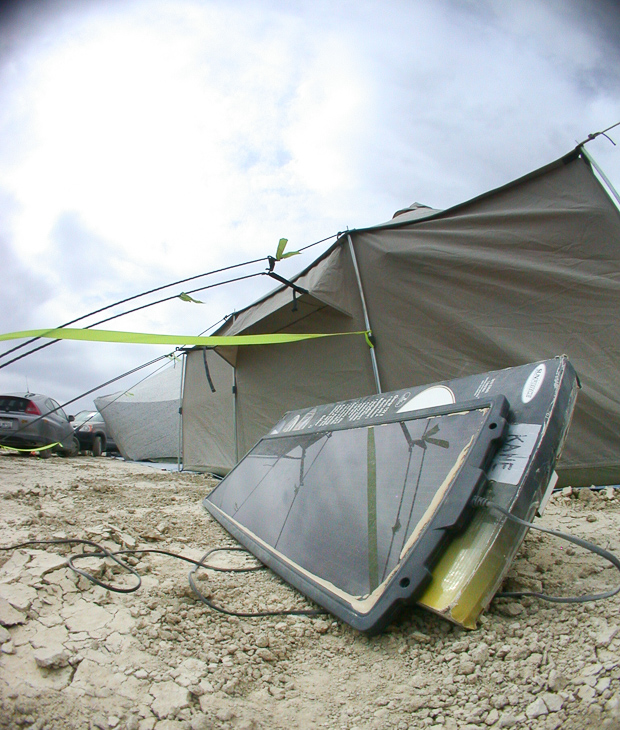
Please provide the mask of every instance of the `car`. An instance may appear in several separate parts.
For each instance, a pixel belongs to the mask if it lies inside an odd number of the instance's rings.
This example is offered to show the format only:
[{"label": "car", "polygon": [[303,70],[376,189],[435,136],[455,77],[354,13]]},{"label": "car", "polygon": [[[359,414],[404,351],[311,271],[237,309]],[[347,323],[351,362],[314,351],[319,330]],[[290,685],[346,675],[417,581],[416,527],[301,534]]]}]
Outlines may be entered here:
[{"label": "car", "polygon": [[76,456],[79,451],[79,443],[74,433],[71,421],[57,402],[48,396],[26,392],[0,394],[0,445],[23,451],[39,451],[39,455],[45,458],[56,452],[65,456]]},{"label": "car", "polygon": [[95,410],[84,410],[76,414],[73,418],[73,426],[75,435],[79,442],[81,451],[91,451],[94,456],[100,456],[104,452],[118,451],[116,444],[112,436],[107,429],[105,421],[99,412]]}]

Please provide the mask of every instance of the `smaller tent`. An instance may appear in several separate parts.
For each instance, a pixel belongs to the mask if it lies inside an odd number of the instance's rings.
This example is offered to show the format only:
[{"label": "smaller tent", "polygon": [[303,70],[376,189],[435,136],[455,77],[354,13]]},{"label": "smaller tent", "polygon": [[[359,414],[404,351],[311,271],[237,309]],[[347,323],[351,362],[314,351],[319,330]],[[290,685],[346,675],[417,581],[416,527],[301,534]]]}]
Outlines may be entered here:
[{"label": "smaller tent", "polygon": [[95,399],[95,406],[100,411],[124,458],[136,461],[174,459],[178,458],[180,433],[180,403],[182,372],[183,368],[179,363],[175,362],[145,379],[128,390]]}]

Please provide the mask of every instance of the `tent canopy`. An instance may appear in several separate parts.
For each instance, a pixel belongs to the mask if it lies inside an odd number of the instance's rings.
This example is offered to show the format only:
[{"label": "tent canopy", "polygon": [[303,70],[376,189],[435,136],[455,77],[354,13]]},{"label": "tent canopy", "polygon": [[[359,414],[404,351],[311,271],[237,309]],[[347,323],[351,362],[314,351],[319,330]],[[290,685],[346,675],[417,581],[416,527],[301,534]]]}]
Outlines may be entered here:
[{"label": "tent canopy", "polygon": [[[595,176],[586,158],[577,151],[503,187],[441,212],[415,205],[387,223],[342,234],[334,245],[292,281],[309,292],[293,299],[292,290],[284,285],[227,320],[216,334],[355,331],[365,329],[364,304],[376,343],[375,354],[382,390],[388,391],[546,359],[566,353],[575,367],[582,383],[573,425],[559,465],[562,482],[576,484],[620,482],[620,378],[617,367],[620,353],[620,213]],[[348,337],[258,347],[222,348],[219,352],[234,368],[236,391],[232,411],[239,458],[287,411],[377,392],[369,347],[361,337]],[[198,397],[206,381],[186,378],[184,404]],[[235,462],[234,439],[219,446]],[[188,373],[202,353],[195,350],[188,355]],[[194,426],[184,423],[184,434]]]}]

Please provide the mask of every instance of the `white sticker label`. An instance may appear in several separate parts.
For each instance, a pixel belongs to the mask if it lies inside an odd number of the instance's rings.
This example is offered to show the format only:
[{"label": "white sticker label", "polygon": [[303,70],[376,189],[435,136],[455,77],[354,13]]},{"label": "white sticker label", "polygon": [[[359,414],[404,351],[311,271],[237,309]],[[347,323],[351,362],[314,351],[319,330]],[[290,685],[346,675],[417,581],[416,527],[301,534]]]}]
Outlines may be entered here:
[{"label": "white sticker label", "polygon": [[289,432],[293,430],[296,426],[300,418],[299,414],[298,414],[293,417],[291,421],[286,424],[282,430],[282,432]]},{"label": "white sticker label", "polygon": [[523,388],[521,399],[525,405],[534,399],[538,393],[543,383],[546,372],[546,366],[543,364],[539,364],[532,372],[528,378]]},{"label": "white sticker label", "polygon": [[441,385],[437,386],[433,386],[419,393],[410,400],[404,405],[398,409],[398,413],[410,412],[423,409],[454,404],[456,401],[454,394],[451,389],[446,386]]},{"label": "white sticker label", "polygon": [[518,485],[527,467],[530,458],[535,449],[541,426],[533,424],[517,424],[509,426],[507,437],[495,457],[488,475],[490,480],[512,485]]}]

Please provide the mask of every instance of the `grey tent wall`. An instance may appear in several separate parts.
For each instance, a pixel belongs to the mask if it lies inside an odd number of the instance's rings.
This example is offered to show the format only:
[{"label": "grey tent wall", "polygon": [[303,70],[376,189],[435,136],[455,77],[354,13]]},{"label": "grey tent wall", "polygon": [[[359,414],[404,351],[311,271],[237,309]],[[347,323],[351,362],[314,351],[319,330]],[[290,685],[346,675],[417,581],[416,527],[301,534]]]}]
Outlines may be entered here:
[{"label": "grey tent wall", "polygon": [[[236,462],[234,443],[233,416],[232,372],[233,368],[214,351],[208,349],[204,356],[202,348],[186,353],[182,412],[183,452],[183,462],[185,470],[210,471],[221,474],[230,470]],[[212,393],[205,371],[203,356],[207,358],[210,376],[216,390]]]},{"label": "grey tent wall", "polygon": [[95,399],[95,405],[100,411],[112,433],[123,457],[130,460],[177,459],[179,443],[178,437],[180,416],[179,411],[179,397],[182,363],[174,362],[144,379],[126,391],[112,395],[105,396]]},{"label": "grey tent wall", "polygon": [[[444,380],[567,354],[573,363],[583,384],[574,420],[559,466],[561,482],[575,485],[620,483],[620,213],[582,156],[574,153],[503,187],[445,211],[422,210],[373,228],[350,231],[377,348],[382,387],[385,391]],[[248,449],[288,410],[376,392],[367,344],[359,336],[256,348],[237,348],[228,358],[237,367],[239,456]],[[353,331],[365,329],[363,309],[344,235],[334,246],[293,280],[310,292],[298,299],[298,310],[293,312],[290,291],[281,287],[231,318],[216,334]],[[228,463],[235,459],[231,424]],[[196,378],[195,387],[206,388],[204,376]],[[185,402],[193,387],[187,380]],[[228,403],[225,411],[232,420],[232,405]]]},{"label": "grey tent wall", "polygon": [[[289,344],[247,348],[239,348],[236,371],[237,381],[239,454],[244,455],[287,411],[337,399],[337,394],[341,394],[344,399],[375,392],[368,354],[368,347],[363,337],[357,336],[300,342]],[[340,331],[350,323],[345,316],[326,308],[311,316],[295,327],[295,331]]]},{"label": "grey tent wall", "polygon": [[442,380],[567,354],[578,372],[583,387],[559,468],[561,484],[618,483],[620,472],[620,213],[583,158],[572,156],[498,190],[426,220],[399,228],[360,231],[352,235],[380,350],[390,355],[381,359],[384,389],[389,390]]}]

